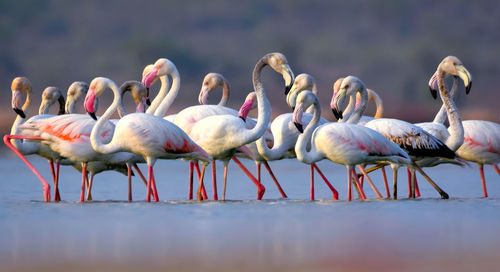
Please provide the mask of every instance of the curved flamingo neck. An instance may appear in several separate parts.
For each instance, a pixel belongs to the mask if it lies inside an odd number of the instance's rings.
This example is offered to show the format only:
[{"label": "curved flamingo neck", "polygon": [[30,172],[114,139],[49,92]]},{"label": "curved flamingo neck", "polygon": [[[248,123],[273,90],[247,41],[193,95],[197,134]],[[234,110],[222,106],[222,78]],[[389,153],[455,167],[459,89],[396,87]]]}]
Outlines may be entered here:
[{"label": "curved flamingo neck", "polygon": [[[30,113],[31,104],[32,102],[31,96],[31,92],[29,89],[27,92],[26,100],[22,107],[22,109],[25,114],[26,118],[22,118],[20,115],[16,114],[16,118],[12,125],[10,134],[13,135],[17,135],[21,134],[21,131],[20,126],[24,124],[28,117]],[[21,139],[12,139],[11,141],[14,146],[17,149],[23,154],[28,154],[33,153],[36,146],[34,145],[29,145]]]},{"label": "curved flamingo neck", "polygon": [[438,75],[438,84],[441,98],[446,109],[447,115],[450,125],[448,129],[450,133],[450,135],[445,143],[451,150],[455,151],[463,144],[464,136],[464,131],[460,115],[454,101],[450,99],[450,95],[445,85],[444,80],[445,72],[439,66]]},{"label": "curved flamingo neck", "polygon": [[167,76],[168,75],[164,75],[159,77],[161,82],[161,86],[159,91],[155,98],[152,102],[151,104],[146,111],[146,113],[150,114],[154,114],[156,110],[164,99],[170,86],[170,82]]},{"label": "curved flamingo neck", "polygon": [[101,137],[101,131],[106,123],[110,120],[111,115],[115,113],[122,102],[122,98],[119,91],[115,83],[109,82],[109,88],[114,92],[114,98],[112,103],[109,107],[104,113],[98,120],[94,126],[91,132],[90,138],[92,146],[97,152],[105,154],[114,153],[120,151],[120,147],[114,144],[115,136],[113,138],[108,144],[104,144]]},{"label": "curved flamingo neck", "polygon": [[376,106],[376,112],[374,116],[372,117],[377,118],[382,118],[383,116],[383,111],[384,111],[382,99],[380,97],[376,92],[372,91],[371,90],[371,95]]},{"label": "curved flamingo neck", "polygon": [[220,106],[224,106],[226,105],[229,98],[230,93],[229,92],[229,87],[226,81],[224,80],[223,79],[222,87],[222,91],[223,91],[221,99],[218,104]]},{"label": "curved flamingo neck", "polygon": [[178,94],[180,87],[180,77],[179,73],[177,69],[174,69],[170,75],[171,75],[172,79],[172,84],[170,89],[167,94],[163,99],[158,107],[154,112],[155,117],[156,116],[163,117],[172,104]]},{"label": "curved flamingo neck", "polygon": [[264,134],[267,128],[271,115],[271,108],[268,99],[267,99],[265,90],[261,81],[261,74],[262,70],[268,63],[268,56],[265,56],[258,61],[254,68],[253,75],[253,83],[255,92],[257,99],[258,115],[257,122],[254,128],[244,131],[242,137],[237,137],[236,141],[240,146],[257,140],[259,138]]},{"label": "curved flamingo neck", "polygon": [[278,133],[279,134],[273,134],[274,137],[273,146],[272,148],[269,148],[266,141],[264,136],[258,139],[256,143],[259,154],[267,160],[269,161],[272,160],[277,160],[283,158],[284,154],[288,151],[288,147],[285,143],[283,138],[281,137],[282,135]]},{"label": "curved flamingo neck", "polygon": [[[351,123],[355,124],[358,123],[367,106],[368,100],[368,94],[366,88],[367,87],[362,86],[362,87],[355,92],[355,93],[350,95],[350,99],[349,104],[346,110],[345,117],[344,116],[345,123]],[[360,92],[360,102],[358,106],[356,107],[355,106],[356,94]],[[354,113],[352,110],[354,107],[355,107]]]},{"label": "curved flamingo neck", "polygon": [[[446,121],[447,115],[446,108],[444,104],[443,104],[440,109],[438,113],[436,115],[433,121],[434,123],[438,123],[442,124]],[[454,100],[456,96],[458,87],[458,81],[459,81],[457,77],[454,77],[453,83],[450,95],[452,100]]]},{"label": "curved flamingo neck", "polygon": [[[314,111],[312,120],[311,120],[302,134],[298,136],[297,142],[295,146],[295,152],[298,160],[307,164],[313,163],[322,159],[323,155],[319,152],[318,152],[312,139],[312,135],[318,125],[321,115],[321,109],[317,98],[315,95],[313,106]],[[307,147],[311,147],[308,152]]]}]

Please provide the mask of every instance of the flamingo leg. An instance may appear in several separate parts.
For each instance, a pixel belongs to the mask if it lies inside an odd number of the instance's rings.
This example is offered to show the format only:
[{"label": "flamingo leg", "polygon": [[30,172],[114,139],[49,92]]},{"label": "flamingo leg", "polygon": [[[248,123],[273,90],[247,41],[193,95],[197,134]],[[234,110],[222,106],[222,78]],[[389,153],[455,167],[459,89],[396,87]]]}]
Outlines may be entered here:
[{"label": "flamingo leg", "polygon": [[22,136],[20,135],[5,135],[3,138],[4,142],[10,149],[14,151],[15,154],[19,156],[32,171],[37,177],[41,182],[43,187],[44,193],[44,201],[46,202],[50,202],[50,186],[48,182],[47,182],[27,159],[14,147],[10,141],[12,139],[24,139],[43,140],[43,138],[41,137]]},{"label": "flamingo leg", "polygon": [[364,187],[364,175],[362,175],[357,178],[359,178],[359,182],[362,188]]},{"label": "flamingo leg", "polygon": [[[200,181],[201,175],[201,174],[198,163],[196,163],[198,162],[194,163],[195,169],[197,173],[198,178]],[[202,184],[202,195],[204,200],[208,199],[208,198],[204,184]]]},{"label": "flamingo leg", "polygon": [[314,188],[314,168],[312,163],[310,166],[310,178],[311,176],[310,183],[310,196],[311,200],[313,200],[315,199]]},{"label": "flamingo leg", "polygon": [[234,155],[232,158],[235,162],[243,171],[254,183],[257,187],[257,200],[261,200],[265,192],[265,188],[248,170]]},{"label": "flamingo leg", "polygon": [[[136,163],[134,163],[133,166],[134,170],[136,170],[136,171],[139,175],[145,186],[147,186],[147,181],[139,167],[138,167]],[[152,195],[152,192],[151,193]]]},{"label": "flamingo leg", "polygon": [[351,201],[352,199],[352,175],[351,168],[349,167],[347,167],[348,185],[348,196],[347,201]]},{"label": "flamingo leg", "polygon": [[128,187],[128,202],[131,202],[132,200],[132,171],[131,166],[128,162],[127,165],[126,163],[127,167]]},{"label": "flamingo leg", "polygon": [[[370,173],[378,169],[382,168],[387,164],[378,164],[374,166],[367,169],[365,169],[366,173]],[[358,174],[359,177],[364,175],[360,173],[361,174]]]},{"label": "flamingo leg", "polygon": [[[57,174],[54,166],[54,161],[52,160],[48,160],[53,180],[54,188],[54,200],[55,202],[59,202],[60,201],[60,197],[58,187],[57,185],[58,181],[58,170],[60,169],[57,169]],[[59,164],[57,164],[57,167],[59,167]]]},{"label": "flamingo leg", "polygon": [[381,194],[378,190],[374,184],[371,179],[366,172],[363,166],[362,165],[358,165],[358,167],[363,174],[373,190],[376,194],[378,198],[383,198]]},{"label": "flamingo leg", "polygon": [[416,174],[414,169],[412,169],[410,170],[411,176],[411,180],[410,180],[411,185],[410,196],[411,198],[415,198],[415,184]]},{"label": "flamingo leg", "polygon": [[484,173],[483,164],[478,164],[479,169],[481,178],[482,185],[483,191],[483,197],[488,197],[486,185],[485,180]]},{"label": "flamingo leg", "polygon": [[151,193],[151,187],[152,171],[152,166],[150,165],[148,165],[148,173],[147,190],[147,194],[146,201],[149,202],[151,201],[151,197],[150,199]]},{"label": "flamingo leg", "polygon": [[[203,181],[205,172],[206,164],[202,164],[202,168],[201,172],[199,176],[199,187],[197,193],[198,202],[199,201],[203,201],[204,197],[202,195],[202,188],[204,188],[204,186]],[[195,165],[197,165],[196,163]]]},{"label": "flamingo leg", "polygon": [[311,165],[318,173],[325,183],[330,189],[332,191],[333,197],[334,200],[338,200],[338,192],[332,185],[325,176],[319,168],[315,163],[311,164]]},{"label": "flamingo leg", "polygon": [[188,199],[191,200],[193,199],[193,174],[194,168],[193,170],[194,165],[193,165],[194,163],[190,161],[189,164],[189,186]]},{"label": "flamingo leg", "polygon": [[[358,176],[354,176],[353,179],[353,184],[356,186],[354,187],[358,195],[358,197],[362,198],[361,197],[361,189],[362,189],[360,185],[359,187],[357,186],[358,180]],[[355,171],[354,172],[355,174]]]},{"label": "flamingo leg", "polygon": [[408,182],[408,198],[411,198],[411,172],[409,168],[407,168]]},{"label": "flamingo leg", "polygon": [[386,198],[390,198],[390,193],[388,185],[387,177],[386,174],[385,167],[384,165],[381,169],[383,175],[384,183],[386,194]]},{"label": "flamingo leg", "polygon": [[256,160],[256,164],[257,178],[258,182],[261,183],[261,166],[260,162],[257,162]]},{"label": "flamingo leg", "polygon": [[85,200],[84,196],[85,194],[85,187],[87,178],[87,174],[86,163],[83,162],[81,163],[82,167],[82,182],[81,187],[80,202],[84,202]]},{"label": "flamingo leg", "polygon": [[222,200],[225,201],[226,190],[227,178],[228,167],[228,163],[225,163],[224,168],[224,178],[223,191],[223,195]]},{"label": "flamingo leg", "polygon": [[286,193],[283,190],[276,178],[267,161],[264,161],[263,163],[267,170],[273,180],[279,191],[282,197],[283,198],[287,198],[287,197]]},{"label": "flamingo leg", "polygon": [[56,193],[55,197],[55,201],[59,202],[61,199],[58,187],[59,178],[60,168],[60,162],[58,159],[56,162],[56,171],[55,188],[55,193]]},{"label": "flamingo leg", "polygon": [[415,177],[415,182],[414,180],[415,184],[415,191],[416,197],[420,197],[421,196],[420,193],[418,184],[416,174]]},{"label": "flamingo leg", "polygon": [[354,168],[351,168],[352,173],[354,182],[357,188],[359,194],[362,200],[366,200],[366,196],[357,179],[357,175]]},{"label": "flamingo leg", "polygon": [[432,180],[421,168],[414,164],[412,167],[414,167],[438,192],[441,196],[442,199],[448,199],[449,197],[449,195],[445,192],[433,181]]},{"label": "flamingo leg", "polygon": [[153,195],[155,202],[158,202],[159,200],[159,198],[157,190],[156,183],[154,175],[154,171],[152,171],[151,174],[151,183]]},{"label": "flamingo leg", "polygon": [[392,167],[393,171],[393,199],[396,200],[397,198],[397,179],[398,171],[398,167]]},{"label": "flamingo leg", "polygon": [[212,174],[213,192],[213,200],[218,200],[217,190],[216,173],[216,161],[214,160],[212,160]]},{"label": "flamingo leg", "polygon": [[87,201],[91,201],[92,199],[91,191],[93,183],[93,181],[95,174],[93,173],[90,174],[90,179],[88,181],[87,197]]},{"label": "flamingo leg", "polygon": [[495,164],[493,166],[496,171],[498,175],[500,175],[500,171],[499,167]]}]

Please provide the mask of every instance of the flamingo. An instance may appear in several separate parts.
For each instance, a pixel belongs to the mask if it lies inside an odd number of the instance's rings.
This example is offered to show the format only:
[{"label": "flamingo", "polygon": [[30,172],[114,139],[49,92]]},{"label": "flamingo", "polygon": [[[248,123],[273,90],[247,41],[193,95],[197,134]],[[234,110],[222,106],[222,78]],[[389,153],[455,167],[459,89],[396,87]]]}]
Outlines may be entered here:
[{"label": "flamingo", "polygon": [[[499,176],[500,172],[496,164],[500,162],[500,126],[498,123],[481,120],[466,120],[462,122],[464,133],[464,142],[456,151],[457,155],[462,159],[476,163],[479,169],[483,191],[483,197],[488,197],[484,173],[484,164],[492,164]],[[424,123],[432,128],[438,133],[445,134],[444,138],[449,135],[448,131],[443,124],[446,119],[445,112],[445,105],[443,105],[432,123]],[[432,95],[436,96],[436,90],[441,88],[438,77],[439,74],[437,70],[429,81],[429,85]],[[471,79],[469,72],[462,71],[461,76],[466,87],[466,94],[470,93]],[[451,99],[455,98],[458,82],[457,78],[455,75],[452,89],[450,93]],[[467,78],[469,83],[464,82]]]},{"label": "flamingo", "polygon": [[[49,147],[36,141],[29,141],[28,138],[37,139],[36,137],[27,137],[20,136],[21,132],[21,127],[26,121],[26,115],[28,114],[32,99],[31,100],[32,89],[30,81],[25,77],[18,77],[13,80],[11,85],[12,93],[12,106],[17,115],[16,119],[13,124],[11,131],[11,135],[4,135],[4,143],[10,148],[22,159],[41,181],[44,188],[44,201],[50,201],[50,187],[47,182],[43,179],[36,169],[27,161],[24,155],[37,154],[48,159],[54,184],[57,185],[57,175],[54,170],[54,161],[58,161],[59,155],[51,150]],[[47,118],[53,116],[48,114],[49,107],[57,101],[59,102],[59,114],[64,113],[64,98],[58,88],[54,87],[47,87],[42,94],[42,102],[39,109],[39,115],[30,118],[28,121],[33,120]],[[26,93],[26,100],[23,106],[21,106],[21,98]],[[55,198],[57,202],[60,198],[59,193],[56,189]]]},{"label": "flamingo", "polygon": [[[99,119],[93,128],[90,136],[90,140],[93,148],[100,153],[109,155],[122,153],[121,151],[131,152],[140,155],[146,160],[148,167],[147,197],[146,201],[150,202],[150,193],[152,188],[155,201],[159,201],[154,176],[153,167],[157,159],[173,159],[182,158],[190,160],[195,160],[210,161],[211,157],[199,146],[194,142],[178,127],[160,117],[145,113],[135,113],[129,114],[120,119],[116,124],[115,131],[111,138],[105,136],[106,130],[107,122],[112,114],[116,112],[121,102],[121,98],[118,88],[114,82],[109,79],[101,77],[97,77],[91,82],[89,91],[86,97],[85,108],[92,118],[96,119],[94,106],[95,100],[98,97],[106,90],[110,89],[114,95],[114,99],[111,105]],[[157,110],[164,107],[165,101],[164,99]],[[176,85],[175,78],[173,84]]]},{"label": "flamingo", "polygon": [[[387,139],[379,133],[364,126],[347,123],[329,123],[318,127],[321,112],[318,97],[309,91],[301,91],[297,97],[296,106],[293,115],[293,120],[298,130],[302,133],[298,138],[295,148],[295,152],[299,161],[309,164],[326,158],[330,161],[345,165],[347,169],[348,185],[348,201],[352,200],[352,187],[351,189],[352,178],[356,176],[354,170],[354,166],[358,164],[388,162],[394,164],[411,164],[408,154],[398,146]],[[314,113],[312,121],[307,125],[305,130],[303,130],[302,117],[304,110],[312,105],[314,108]],[[365,200],[365,197],[355,177],[355,183],[361,193],[361,197]],[[367,179],[374,190],[376,189],[370,179]]]},{"label": "flamingo", "polygon": [[[455,153],[451,150],[442,142],[424,130],[417,126],[401,120],[388,118],[377,118],[364,125],[378,132],[393,142],[397,144],[408,153],[412,161],[410,166],[411,171],[418,170],[445,200],[450,197],[426,174],[422,170],[415,162],[428,157],[439,157],[451,159],[455,158]],[[367,97],[366,88],[364,84],[359,78],[352,76],[347,76],[342,82],[340,90],[332,100],[332,110],[337,117],[349,123],[356,123],[360,118],[362,113],[366,107]],[[346,110],[345,116],[339,109],[339,105],[343,105],[342,104],[348,95],[352,100],[359,91],[361,98],[360,106],[353,111]],[[397,173],[399,165],[395,164],[391,164],[393,171],[393,198],[397,199]],[[415,196],[414,178],[411,183],[411,197]]]},{"label": "flamingo", "polygon": [[[215,159],[224,161],[224,184],[227,180],[227,165],[229,161],[235,153],[237,148],[257,140],[266,132],[270,118],[271,112],[270,106],[264,89],[260,79],[260,75],[263,68],[268,65],[277,72],[282,74],[285,81],[285,85],[287,89],[292,85],[293,75],[284,55],[280,53],[269,53],[260,59],[255,66],[253,73],[253,84],[257,99],[258,109],[258,116],[256,125],[251,129],[247,128],[245,123],[242,119],[232,115],[214,115],[206,117],[194,123],[189,134],[193,140],[197,143]],[[261,199],[265,191],[265,187],[256,180],[252,179],[257,187],[257,199]],[[203,176],[204,170],[207,164],[205,162],[202,167],[202,174],[197,198],[201,200],[201,189],[203,185]]]},{"label": "flamingo", "polygon": [[[99,154],[93,150],[89,140],[90,133],[94,125],[95,121],[86,115],[76,114],[69,114],[36,120],[31,120],[27,122],[21,127],[24,133],[36,135],[55,152],[61,156],[66,158],[74,163],[81,163],[82,179],[82,187],[80,197],[80,201],[84,202],[85,185],[89,183],[87,176],[88,163],[95,161],[103,161],[114,166],[118,170],[124,169],[124,165],[135,158],[134,154],[123,152],[110,155],[105,155]],[[107,123],[103,132],[103,136],[110,139],[113,133],[114,127],[113,123]],[[91,163],[99,169],[90,170],[96,173],[103,170],[106,170],[110,167],[107,165],[103,168],[102,164]],[[87,198],[91,198],[90,194],[87,194]],[[120,107],[124,107],[121,103]]]}]

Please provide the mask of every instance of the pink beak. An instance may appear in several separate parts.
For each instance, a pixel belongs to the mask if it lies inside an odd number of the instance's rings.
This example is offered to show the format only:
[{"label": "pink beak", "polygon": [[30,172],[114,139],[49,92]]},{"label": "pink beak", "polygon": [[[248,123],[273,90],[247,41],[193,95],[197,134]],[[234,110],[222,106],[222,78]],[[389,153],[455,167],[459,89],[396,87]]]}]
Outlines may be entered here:
[{"label": "pink beak", "polygon": [[252,108],[254,102],[253,100],[249,100],[245,102],[240,109],[239,112],[238,116],[244,120],[246,120],[247,116]]},{"label": "pink beak", "polygon": [[95,98],[96,100],[95,94],[95,90],[92,88],[91,87],[88,91],[84,101],[84,106],[85,110],[89,113],[95,113]]}]

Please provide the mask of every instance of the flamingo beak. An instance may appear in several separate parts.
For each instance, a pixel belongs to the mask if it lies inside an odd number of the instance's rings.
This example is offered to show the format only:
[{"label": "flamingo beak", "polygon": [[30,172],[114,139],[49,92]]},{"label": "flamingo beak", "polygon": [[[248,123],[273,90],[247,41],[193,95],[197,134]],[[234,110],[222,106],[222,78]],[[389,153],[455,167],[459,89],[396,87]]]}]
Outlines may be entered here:
[{"label": "flamingo beak", "polygon": [[91,117],[92,119],[97,120],[97,118],[94,112],[88,112],[88,113]]},{"label": "flamingo beak", "polygon": [[65,100],[63,96],[62,95],[58,98],[58,102],[60,107],[58,112],[58,116],[59,115],[65,114]]},{"label": "flamingo beak", "polygon": [[295,122],[294,123],[294,124],[297,129],[300,133],[303,133],[303,128],[302,124]]},{"label": "flamingo beak", "polygon": [[302,118],[304,110],[303,109],[303,104],[301,103],[299,103],[294,110],[292,119],[295,126],[300,133],[304,133],[303,132]]},{"label": "flamingo beak", "polygon": [[282,74],[285,81],[285,95],[288,95],[293,85],[294,80],[294,76],[293,72],[289,66],[288,64],[284,64],[283,68],[283,72]]},{"label": "flamingo beak", "polygon": [[26,116],[23,110],[22,111],[21,100],[22,96],[21,91],[17,90],[14,90],[12,94],[12,108],[16,114],[23,118],[26,118]]},{"label": "flamingo beak", "polygon": [[429,90],[433,98],[433,99],[437,99],[437,92],[433,87],[429,86]]},{"label": "flamingo beak", "polygon": [[334,115],[337,120],[339,120],[343,118],[343,114],[341,110],[337,110],[337,108],[332,108],[333,115]]},{"label": "flamingo beak", "polygon": [[239,111],[238,117],[242,119],[245,123],[246,122],[246,118],[252,108],[253,104],[253,100],[247,100],[242,106]]},{"label": "flamingo beak", "polygon": [[146,73],[143,77],[141,81],[142,84],[144,84],[147,90],[146,99],[146,103],[148,103],[148,107],[151,104],[150,99],[150,90],[149,92],[150,87],[157,77],[158,73],[158,68],[152,68],[151,70]]},{"label": "flamingo beak", "polygon": [[466,92],[467,95],[470,91],[472,82],[472,78],[470,74],[466,68],[462,65],[457,65],[456,67],[458,74],[458,75],[463,81],[465,86]]},{"label": "flamingo beak", "polygon": [[437,99],[437,88],[438,90],[437,81],[437,77],[438,75],[437,70],[432,76],[429,81],[428,83],[429,89],[431,94],[434,99]]},{"label": "flamingo beak", "polygon": [[145,101],[147,105],[147,106],[151,106],[151,101],[149,97],[149,88],[147,88],[147,98],[146,96]]},{"label": "flamingo beak", "polygon": [[95,114],[95,106],[96,100],[95,89],[90,87],[85,98],[84,103],[84,107],[88,114],[95,120],[97,120],[97,118]]},{"label": "flamingo beak", "polygon": [[198,99],[198,101],[200,105],[204,105],[208,104],[208,87],[204,86],[201,90]]},{"label": "flamingo beak", "polygon": [[26,116],[23,110],[18,108],[13,108],[13,109],[16,113],[17,114],[21,117],[24,118],[26,118]]}]

